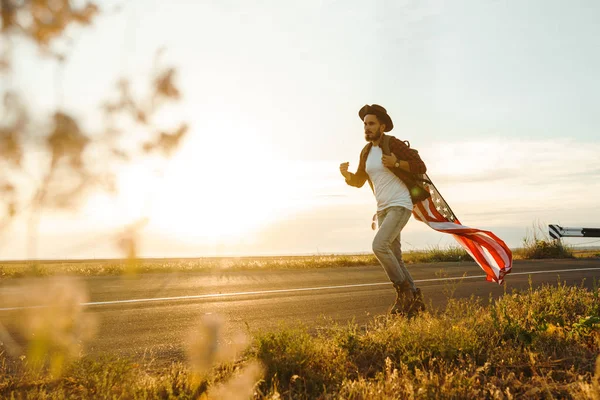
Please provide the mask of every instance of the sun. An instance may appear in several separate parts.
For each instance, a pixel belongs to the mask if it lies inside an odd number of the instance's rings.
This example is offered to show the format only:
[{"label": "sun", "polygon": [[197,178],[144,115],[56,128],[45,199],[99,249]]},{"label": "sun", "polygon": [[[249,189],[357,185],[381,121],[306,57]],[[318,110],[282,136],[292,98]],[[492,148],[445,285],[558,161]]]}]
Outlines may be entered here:
[{"label": "sun", "polygon": [[229,113],[216,114],[211,112],[210,118],[191,120],[189,133],[174,156],[161,164],[147,162],[131,165],[118,176],[118,211],[110,218],[114,224],[124,225],[140,220],[148,220],[143,229],[146,234],[155,234],[182,243],[205,245],[247,243],[259,238],[262,229],[296,216],[299,211],[315,206],[314,192],[322,189],[322,172],[312,171],[318,167],[301,160],[289,160],[286,152],[279,151],[264,130],[257,116],[250,118],[246,113],[234,120]]},{"label": "sun", "polygon": [[146,228],[185,242],[206,243],[234,241],[257,230],[276,220],[294,195],[292,185],[276,183],[288,180],[284,172],[278,169],[269,146],[246,138],[231,141],[236,146],[227,146],[223,140],[212,143],[202,142],[198,136],[184,144],[177,155],[167,163],[159,178],[148,178],[148,168],[139,166],[122,179],[123,195],[129,199],[134,213],[136,202],[143,205],[138,213],[147,215],[149,222]]},{"label": "sun", "polygon": [[158,196],[150,217],[152,226],[164,233],[184,241],[201,241],[206,242],[232,240],[252,232],[258,229],[269,221],[269,208],[259,197],[251,196],[253,188],[246,183],[231,184],[235,182],[235,171],[220,169],[219,178],[205,179],[199,182],[194,182],[192,177],[183,173],[177,174],[177,178],[170,178],[165,186],[165,191]]}]

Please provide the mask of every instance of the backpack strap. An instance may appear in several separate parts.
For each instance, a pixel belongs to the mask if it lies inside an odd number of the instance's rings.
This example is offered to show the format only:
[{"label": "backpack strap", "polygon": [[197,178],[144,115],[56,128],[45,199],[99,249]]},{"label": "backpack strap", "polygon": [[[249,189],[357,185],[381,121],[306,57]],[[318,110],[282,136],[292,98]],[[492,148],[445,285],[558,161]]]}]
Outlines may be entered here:
[{"label": "backpack strap", "polygon": [[381,146],[382,152],[385,155],[389,155],[391,154],[390,147],[389,142],[390,144],[390,136],[384,134],[382,138]]},{"label": "backpack strap", "polygon": [[[432,183],[425,174],[417,174],[404,171],[399,172],[405,176],[410,178],[416,181],[422,182],[430,184]],[[382,151],[384,155],[391,155],[390,146],[390,136],[384,134],[382,138],[381,145]],[[418,153],[418,151],[414,149],[410,148],[410,144],[408,140],[403,141],[409,149],[409,151],[413,152]]]}]

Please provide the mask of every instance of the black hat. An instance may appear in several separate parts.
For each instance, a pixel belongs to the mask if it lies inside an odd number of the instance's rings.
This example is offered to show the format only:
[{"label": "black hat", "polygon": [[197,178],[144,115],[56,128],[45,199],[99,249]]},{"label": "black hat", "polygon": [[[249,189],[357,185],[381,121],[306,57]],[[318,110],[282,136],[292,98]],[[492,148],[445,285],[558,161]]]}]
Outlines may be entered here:
[{"label": "black hat", "polygon": [[385,124],[385,132],[390,132],[393,128],[393,123],[385,108],[376,104],[371,105],[366,105],[361,108],[358,113],[360,118],[364,121],[364,117],[368,114],[372,114],[377,116],[381,123]]}]

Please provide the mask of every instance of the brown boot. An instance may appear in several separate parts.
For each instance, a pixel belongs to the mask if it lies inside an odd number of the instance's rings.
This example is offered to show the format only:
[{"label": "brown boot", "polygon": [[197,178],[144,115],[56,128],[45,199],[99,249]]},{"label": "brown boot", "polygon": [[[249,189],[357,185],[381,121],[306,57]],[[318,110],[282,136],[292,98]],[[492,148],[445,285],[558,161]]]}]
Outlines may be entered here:
[{"label": "brown boot", "polygon": [[406,315],[410,308],[413,301],[414,296],[412,290],[409,285],[410,284],[406,281],[399,284],[393,284],[397,295],[396,300],[389,312],[393,315]]},{"label": "brown boot", "polygon": [[425,311],[425,305],[423,299],[421,290],[417,288],[412,294],[412,298],[406,310],[406,315],[410,318],[414,317],[420,312]]},{"label": "brown boot", "polygon": [[417,288],[415,292],[414,291],[415,304],[414,302],[416,309],[420,312],[425,311],[426,308],[424,303],[422,294],[421,289]]}]

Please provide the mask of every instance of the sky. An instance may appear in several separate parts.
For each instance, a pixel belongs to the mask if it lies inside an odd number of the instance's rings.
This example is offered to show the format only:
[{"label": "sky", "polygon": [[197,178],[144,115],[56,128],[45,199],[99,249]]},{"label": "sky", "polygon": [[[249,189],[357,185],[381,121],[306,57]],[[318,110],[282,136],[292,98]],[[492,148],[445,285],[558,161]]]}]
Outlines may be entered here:
[{"label": "sky", "polygon": [[[353,172],[365,142],[358,110],[365,104],[382,104],[394,120],[392,135],[410,142],[428,166],[428,174],[464,225],[492,231],[512,247],[521,247],[524,236],[555,223],[570,227],[600,227],[600,113],[596,112],[600,99],[600,24],[600,3],[593,1],[361,1],[173,1],[133,0],[125,2],[99,1],[103,12],[91,27],[69,31],[73,42],[63,69],[40,57],[31,45],[14,48],[15,73],[9,85],[18,89],[41,120],[57,107],[70,110],[90,127],[98,123],[98,102],[113,93],[114,83],[122,76],[142,85],[149,77],[155,52],[164,47],[163,63],[177,67],[177,81],[183,100],[161,117],[165,122],[187,121],[191,130],[177,153],[157,171],[141,163],[120,172],[117,195],[93,193],[78,210],[45,213],[39,222],[36,258],[101,258],[122,256],[115,240],[127,225],[146,217],[148,222],[139,233],[139,256],[154,257],[351,253],[370,252],[373,234],[369,224],[377,206],[368,185],[360,189],[347,186],[337,167],[348,160]],[[452,246],[453,239],[413,219],[402,232],[401,242],[404,250]],[[0,245],[0,259],[28,258],[26,218],[16,220]],[[573,245],[599,245],[600,239],[566,239]]]}]

